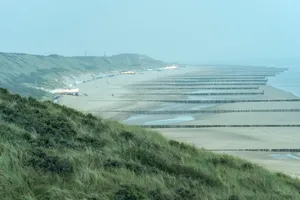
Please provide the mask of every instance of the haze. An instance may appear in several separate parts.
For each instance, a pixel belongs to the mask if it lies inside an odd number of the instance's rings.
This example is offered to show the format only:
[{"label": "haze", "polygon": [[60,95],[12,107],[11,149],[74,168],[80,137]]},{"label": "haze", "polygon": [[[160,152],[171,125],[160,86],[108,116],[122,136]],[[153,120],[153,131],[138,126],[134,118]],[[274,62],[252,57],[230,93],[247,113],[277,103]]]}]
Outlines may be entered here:
[{"label": "haze", "polygon": [[108,55],[123,53],[137,53],[146,54],[157,59],[168,61],[191,62],[257,62],[261,60],[280,60],[297,59],[300,45],[299,38],[300,33],[299,24],[299,10],[300,2],[296,0],[283,1],[267,0],[246,1],[236,0],[219,1],[215,0],[206,1],[194,0],[181,1],[177,0],[153,0],[149,1],[125,0],[92,0],[82,1],[66,0],[62,1],[56,0],[29,0],[25,1],[15,0],[6,1],[0,0],[0,11],[0,43],[2,52],[16,52],[48,55],[53,53],[68,56],[85,55],[102,56],[106,51]]}]

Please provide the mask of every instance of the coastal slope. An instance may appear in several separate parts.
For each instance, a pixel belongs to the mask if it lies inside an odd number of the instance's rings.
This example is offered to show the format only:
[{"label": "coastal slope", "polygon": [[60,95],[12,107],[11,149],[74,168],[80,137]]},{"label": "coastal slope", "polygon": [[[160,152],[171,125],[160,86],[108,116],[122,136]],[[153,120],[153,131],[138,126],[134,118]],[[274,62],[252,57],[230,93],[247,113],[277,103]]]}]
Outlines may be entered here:
[{"label": "coastal slope", "polygon": [[7,88],[12,92],[27,96],[32,96],[41,97],[46,95],[45,91],[37,88],[43,88],[52,89],[65,86],[66,78],[75,82],[76,77],[86,74],[91,78],[91,75],[94,74],[125,70],[142,69],[143,67],[154,68],[160,67],[164,65],[164,62],[156,60],[144,55],[136,54],[122,54],[111,56],[104,56],[100,57],[90,56],[66,57],[54,54],[49,56],[25,54],[21,53],[0,53],[0,87]]},{"label": "coastal slope", "polygon": [[155,132],[132,126],[122,125],[117,122],[104,120],[89,114],[85,114],[66,107],[55,104],[49,101],[41,102],[31,97],[25,98],[18,95],[10,95],[6,89],[0,89],[0,191],[2,199],[87,199],[91,200],[104,199],[178,199],[241,200],[252,199],[277,200],[288,199],[295,200],[300,199],[300,181],[280,173],[273,173],[249,162],[226,155],[216,154],[182,143],[167,139]]}]

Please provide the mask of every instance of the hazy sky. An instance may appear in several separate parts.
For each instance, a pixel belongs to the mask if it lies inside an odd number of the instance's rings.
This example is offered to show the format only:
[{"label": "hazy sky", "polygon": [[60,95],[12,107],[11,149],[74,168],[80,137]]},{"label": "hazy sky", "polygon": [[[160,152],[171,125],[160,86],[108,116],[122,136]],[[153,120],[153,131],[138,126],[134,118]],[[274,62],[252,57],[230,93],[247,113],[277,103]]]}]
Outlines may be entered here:
[{"label": "hazy sky", "polygon": [[122,53],[139,53],[167,61],[197,61],[201,62],[214,61],[247,61],[265,59],[284,59],[300,57],[300,0],[294,0],[164,0],[0,0],[0,52],[19,52],[48,55],[54,53],[68,56],[83,55],[86,50],[88,55],[98,55],[102,56],[106,51],[108,55]]}]

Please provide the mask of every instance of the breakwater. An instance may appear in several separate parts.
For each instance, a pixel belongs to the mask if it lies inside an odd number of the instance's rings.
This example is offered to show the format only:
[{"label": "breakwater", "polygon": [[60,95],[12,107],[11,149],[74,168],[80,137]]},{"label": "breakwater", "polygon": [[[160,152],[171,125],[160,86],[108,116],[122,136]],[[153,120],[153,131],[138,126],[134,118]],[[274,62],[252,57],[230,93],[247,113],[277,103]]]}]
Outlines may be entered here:
[{"label": "breakwater", "polygon": [[133,88],[131,89],[140,90],[252,90],[259,89],[259,86],[255,86],[257,87],[147,87]]},{"label": "breakwater", "polygon": [[154,81],[152,82],[169,83],[173,83],[171,82],[178,83],[202,83],[200,82],[207,83],[226,83],[231,82],[229,83],[242,82],[261,82],[265,83],[269,81],[266,79],[234,79],[221,79],[203,80],[180,80],[172,79],[170,80],[160,80]]},{"label": "breakwater", "polygon": [[300,149],[291,149],[287,148],[275,149],[266,148],[264,149],[205,149],[203,150],[212,151],[222,151],[226,152],[230,151],[233,152],[237,151],[240,152],[246,151],[247,152],[300,152]]},{"label": "breakwater", "polygon": [[200,96],[214,96],[231,95],[263,95],[264,93],[264,91],[260,92],[223,92],[203,93],[168,93],[164,92],[148,93],[142,93],[130,94],[126,94],[129,96],[133,96],[138,95],[136,96],[145,95],[177,95]]},{"label": "breakwater", "polygon": [[228,113],[240,113],[259,112],[300,112],[300,109],[251,109],[244,109],[242,110],[165,110],[159,111],[139,110],[111,110],[101,111],[104,112],[110,112],[125,113],[149,115],[158,115],[171,114],[175,115],[179,114],[207,114]]},{"label": "breakwater", "polygon": [[191,77],[187,76],[188,77],[175,77],[164,79],[167,80],[171,80],[175,79],[184,80],[191,80],[189,79],[196,80],[216,80],[214,79],[223,80],[240,80],[238,79],[245,80],[263,80],[267,78],[264,76],[244,76],[246,77],[240,76],[235,76],[231,77],[225,76],[209,76],[203,77],[199,76],[195,77]]},{"label": "breakwater", "polygon": [[161,102],[168,103],[193,104],[218,104],[233,103],[252,102],[257,102],[255,103],[264,102],[300,102],[300,98],[298,99],[247,99],[226,100],[154,100],[156,99],[150,100],[152,99],[144,100],[135,100],[131,99],[125,100],[110,100],[96,99],[88,100],[89,102],[104,101],[117,101],[136,102],[140,102],[138,101],[145,102]]},{"label": "breakwater", "polygon": [[145,128],[161,129],[166,128],[234,128],[238,127],[241,128],[246,127],[251,128],[260,127],[271,127],[269,128],[276,127],[300,127],[300,124],[281,124],[283,125],[277,124],[270,124],[262,125],[264,124],[256,125],[218,125],[180,125],[169,124],[165,125],[137,125],[137,126]]},{"label": "breakwater", "polygon": [[138,84],[130,85],[134,87],[141,86],[174,86],[210,86],[217,85],[221,86],[236,85],[240,86],[241,85],[255,86],[260,85],[266,85],[266,82],[256,82],[238,83],[216,83],[213,82],[209,83],[163,83],[165,84],[159,83],[150,83]]}]

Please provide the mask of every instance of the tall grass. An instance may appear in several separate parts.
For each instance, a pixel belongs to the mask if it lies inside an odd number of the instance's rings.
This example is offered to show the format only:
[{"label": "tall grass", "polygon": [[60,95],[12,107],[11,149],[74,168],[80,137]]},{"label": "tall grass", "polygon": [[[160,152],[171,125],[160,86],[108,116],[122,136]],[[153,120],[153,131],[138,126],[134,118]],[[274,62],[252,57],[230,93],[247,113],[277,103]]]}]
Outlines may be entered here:
[{"label": "tall grass", "polygon": [[0,189],[1,199],[25,200],[39,200],[48,199],[62,200],[69,199],[104,200],[108,199],[125,200],[150,199],[155,200],[184,199],[191,200],[195,199],[212,200],[237,200],[260,199],[265,200],[300,199],[300,181],[280,173],[273,173],[246,161],[225,155],[220,155],[198,149],[190,145],[167,139],[155,132],[132,126],[126,126],[114,121],[107,121],[96,117],[90,114],[84,114],[72,109],[49,102],[40,102],[32,98],[23,98],[18,95],[11,95],[6,90],[0,89]]}]

